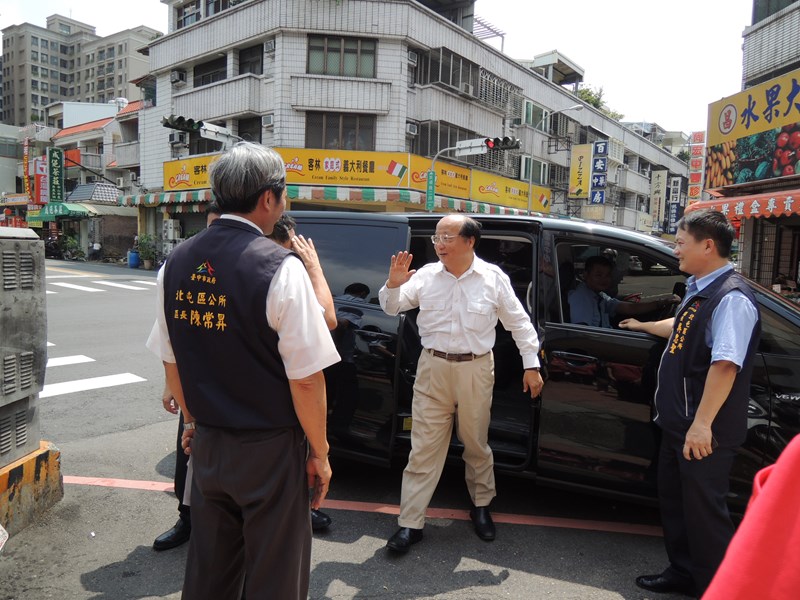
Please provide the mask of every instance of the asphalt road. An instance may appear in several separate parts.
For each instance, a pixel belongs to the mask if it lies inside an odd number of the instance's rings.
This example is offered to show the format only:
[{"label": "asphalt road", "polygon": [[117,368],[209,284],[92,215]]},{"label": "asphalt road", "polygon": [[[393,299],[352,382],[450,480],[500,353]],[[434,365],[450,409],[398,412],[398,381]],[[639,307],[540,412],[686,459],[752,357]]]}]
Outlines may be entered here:
[{"label": "asphalt road", "polygon": [[[176,418],[161,408],[162,367],[144,347],[155,313],[155,273],[113,266],[47,260],[49,366],[39,408],[42,436],[61,449],[65,497],[37,522],[10,539],[0,557],[0,600],[179,598],[187,547],[160,553],[152,551],[152,540],[175,522],[177,502],[170,490],[173,471]],[[477,539],[466,516],[469,501],[459,465],[448,466],[432,503],[424,541],[400,558],[387,553],[384,542],[395,531],[402,466],[386,469],[335,460],[334,480],[325,510],[335,519],[329,531],[314,536],[310,597],[315,599],[426,598],[462,600],[503,598],[604,599],[639,599],[652,597],[634,586],[635,575],[660,571],[666,562],[655,509],[534,486],[533,482],[500,476],[493,509],[498,523],[498,539],[490,544]],[[75,289],[60,284],[76,285],[101,291]]]}]

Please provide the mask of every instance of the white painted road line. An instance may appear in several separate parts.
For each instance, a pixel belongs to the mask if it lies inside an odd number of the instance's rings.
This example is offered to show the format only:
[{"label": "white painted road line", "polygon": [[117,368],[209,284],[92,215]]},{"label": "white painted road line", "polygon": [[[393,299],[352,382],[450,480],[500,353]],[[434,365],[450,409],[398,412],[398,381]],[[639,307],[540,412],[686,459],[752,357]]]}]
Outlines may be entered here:
[{"label": "white painted road line", "polygon": [[135,283],[153,286],[154,286],[158,285],[155,279],[151,280],[134,280],[131,282]]},{"label": "white painted road line", "polygon": [[67,288],[72,289],[89,292],[105,292],[106,290],[94,288],[87,287],[74,284],[65,283],[61,282],[53,282],[51,285],[59,286]]},{"label": "white painted road line", "polygon": [[94,362],[95,359],[82,355],[73,355],[75,356],[70,356],[55,358],[49,358],[46,365],[47,368],[61,366],[77,364],[90,362]]},{"label": "white painted road line", "polygon": [[58,292],[47,290],[46,289],[46,294],[57,294]]},{"label": "white painted road line", "polygon": [[146,381],[147,380],[131,373],[124,373],[115,375],[105,376],[45,385],[39,395],[39,398],[43,398],[84,391]]},{"label": "white painted road line", "polygon": [[48,280],[53,279],[78,278],[87,278],[91,276],[87,274],[82,274],[80,275],[47,275],[44,277]]},{"label": "white painted road line", "polygon": [[124,289],[133,290],[139,290],[137,291],[145,290],[146,288],[134,286],[129,285],[110,281],[94,281],[91,283],[110,286]]},{"label": "white painted road line", "polygon": [[48,341],[47,344],[48,347],[55,346],[55,344]]}]

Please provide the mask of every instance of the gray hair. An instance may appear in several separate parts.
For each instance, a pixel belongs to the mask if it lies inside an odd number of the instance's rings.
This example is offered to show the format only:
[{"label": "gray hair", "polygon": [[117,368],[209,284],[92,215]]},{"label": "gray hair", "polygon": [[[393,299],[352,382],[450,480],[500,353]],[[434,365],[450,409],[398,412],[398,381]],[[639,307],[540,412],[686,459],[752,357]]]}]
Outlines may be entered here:
[{"label": "gray hair", "polygon": [[258,199],[265,191],[272,190],[279,199],[285,188],[285,168],[283,158],[273,149],[261,145],[248,142],[239,142],[221,155],[218,159],[211,163],[209,170],[209,178],[214,196],[222,213],[230,212],[247,214],[255,209]]}]

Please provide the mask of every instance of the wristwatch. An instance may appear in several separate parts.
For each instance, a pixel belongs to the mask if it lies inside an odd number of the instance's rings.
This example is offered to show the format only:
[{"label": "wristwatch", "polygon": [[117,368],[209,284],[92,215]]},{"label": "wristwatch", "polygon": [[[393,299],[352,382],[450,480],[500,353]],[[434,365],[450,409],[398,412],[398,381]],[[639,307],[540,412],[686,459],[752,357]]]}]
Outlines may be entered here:
[{"label": "wristwatch", "polygon": [[540,371],[540,367],[533,367],[531,368],[527,368],[523,370],[527,371]]},{"label": "wristwatch", "polygon": [[192,421],[194,422],[185,422],[183,425],[183,430],[185,431],[196,430],[196,422]]}]

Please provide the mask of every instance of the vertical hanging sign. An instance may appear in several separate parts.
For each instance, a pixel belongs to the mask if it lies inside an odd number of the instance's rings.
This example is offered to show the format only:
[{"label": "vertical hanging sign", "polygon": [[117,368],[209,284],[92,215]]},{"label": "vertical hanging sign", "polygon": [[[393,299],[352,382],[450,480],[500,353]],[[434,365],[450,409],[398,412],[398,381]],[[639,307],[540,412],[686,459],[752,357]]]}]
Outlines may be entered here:
[{"label": "vertical hanging sign", "polygon": [[26,137],[23,142],[23,172],[24,192],[31,201],[33,201],[31,190],[29,168],[29,139]]},{"label": "vertical hanging sign", "polygon": [[64,198],[64,151],[59,148],[51,147],[47,149],[47,156],[49,187],[49,200],[53,202],[63,202]]}]

